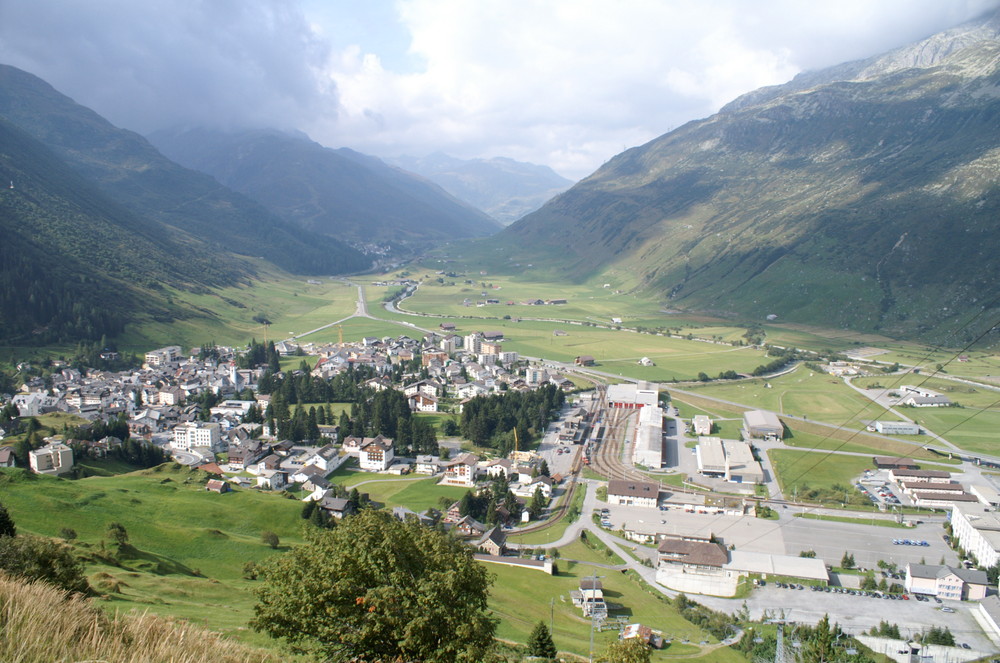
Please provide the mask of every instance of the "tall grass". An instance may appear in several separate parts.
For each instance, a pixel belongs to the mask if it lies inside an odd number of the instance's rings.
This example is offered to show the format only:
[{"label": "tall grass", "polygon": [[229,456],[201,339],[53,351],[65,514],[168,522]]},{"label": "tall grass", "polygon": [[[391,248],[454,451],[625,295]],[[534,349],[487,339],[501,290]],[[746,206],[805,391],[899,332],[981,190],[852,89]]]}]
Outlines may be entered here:
[{"label": "tall grass", "polygon": [[29,583],[0,574],[0,658],[7,663],[50,663],[54,661],[98,661],[109,663],[197,663],[210,660],[216,663],[269,663],[281,660],[272,653],[223,639],[208,631],[185,623],[148,614],[132,614],[109,616],[80,595],[68,596],[65,592],[43,583]]}]

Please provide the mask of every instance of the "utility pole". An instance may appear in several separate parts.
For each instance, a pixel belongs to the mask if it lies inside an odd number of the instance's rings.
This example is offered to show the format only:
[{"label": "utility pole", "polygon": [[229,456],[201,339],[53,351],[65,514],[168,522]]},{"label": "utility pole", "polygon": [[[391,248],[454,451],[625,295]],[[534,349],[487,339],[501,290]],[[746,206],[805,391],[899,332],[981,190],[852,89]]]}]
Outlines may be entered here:
[{"label": "utility pole", "polygon": [[[596,618],[596,612],[591,604],[590,611],[590,616],[591,620],[590,631],[589,663],[593,663],[594,634],[594,630]],[[605,576],[597,576],[595,571],[591,578],[590,598],[593,598],[597,580]],[[593,602],[587,600],[587,596],[585,594],[584,601],[585,606],[586,605]]]}]

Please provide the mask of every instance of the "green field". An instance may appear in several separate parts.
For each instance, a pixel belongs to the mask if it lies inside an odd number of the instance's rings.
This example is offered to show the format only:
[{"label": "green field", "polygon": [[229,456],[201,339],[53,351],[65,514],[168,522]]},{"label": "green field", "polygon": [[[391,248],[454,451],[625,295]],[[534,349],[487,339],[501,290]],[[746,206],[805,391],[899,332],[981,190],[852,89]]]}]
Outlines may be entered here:
[{"label": "green field", "polygon": [[804,485],[814,488],[831,489],[835,485],[851,487],[857,477],[873,466],[870,458],[786,449],[772,449],[767,452],[783,495],[790,499],[796,490],[801,490]]},{"label": "green field", "polygon": [[816,373],[799,364],[792,372],[770,380],[757,379],[732,382],[719,382],[691,388],[692,391],[716,398],[747,404],[781,414],[788,414],[838,425],[860,426],[860,420],[878,419],[882,408],[844,384],[842,380],[823,373]]},{"label": "green field", "polygon": [[[57,537],[66,526],[76,531],[78,552],[94,560],[86,567],[93,585],[105,592],[110,583],[120,583],[119,592],[108,592],[107,608],[113,610],[144,610],[181,617],[248,642],[276,646],[268,639],[245,629],[252,612],[253,599],[248,590],[254,585],[241,577],[245,561],[261,561],[276,553],[260,541],[262,531],[274,531],[282,542],[278,550],[301,541],[301,503],[248,489],[221,495],[204,491],[205,473],[165,466],[113,478],[95,477],[74,481],[45,477],[28,478],[22,470],[0,470],[3,500],[21,532]],[[101,549],[111,550],[115,547],[106,540],[105,530],[112,521],[124,525],[135,551],[124,556],[118,567],[99,560]]]},{"label": "green field", "polygon": [[[585,564],[572,563],[558,559],[559,575],[551,576],[535,571],[497,565],[487,567],[496,577],[491,593],[490,607],[500,619],[497,635],[502,638],[525,643],[533,627],[541,620],[549,625],[551,617],[553,638],[558,650],[585,657],[588,653],[590,623],[570,601],[569,592],[578,588],[580,580],[595,572],[602,577],[606,599],[623,607],[611,615],[627,615],[631,621],[637,621],[664,632],[666,637],[696,641],[708,640],[713,643],[717,641],[683,618],[661,598],[654,595],[630,576]],[[577,542],[559,550],[563,558],[605,563],[605,558]],[[686,658],[697,656],[698,646],[678,643],[653,654],[653,661],[666,661],[678,656]],[[689,659],[705,661],[745,661],[742,655],[728,648],[720,648],[702,657]],[[595,652],[599,653],[611,642],[617,639],[617,630],[595,633]]]}]

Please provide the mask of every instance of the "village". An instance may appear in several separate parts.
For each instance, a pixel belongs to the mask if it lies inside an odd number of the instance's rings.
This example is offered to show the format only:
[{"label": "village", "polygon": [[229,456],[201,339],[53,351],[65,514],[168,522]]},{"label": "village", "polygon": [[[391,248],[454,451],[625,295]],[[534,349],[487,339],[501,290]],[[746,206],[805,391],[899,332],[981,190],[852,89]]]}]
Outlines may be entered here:
[{"label": "village", "polygon": [[[625,564],[666,595],[700,595],[712,606],[728,610],[725,597],[743,596],[745,583],[752,583],[751,610],[762,615],[789,603],[801,604],[797,589],[824,593],[821,611],[841,610],[847,624],[859,598],[893,599],[893,611],[918,624],[954,620],[956,631],[975,623],[999,639],[1000,601],[982,569],[1000,561],[995,509],[1000,497],[982,481],[966,489],[947,472],[921,469],[912,459],[877,456],[855,487],[890,514],[904,506],[951,509],[949,530],[963,557],[941,536],[943,519],[930,513],[906,535],[874,542],[861,525],[804,520],[804,510],[779,492],[765,450],[781,443],[784,425],[772,411],[745,411],[737,440],[715,436],[712,418],[699,414],[685,421],[653,383],[614,384],[581,393],[559,411],[536,448],[482,456],[463,450],[458,440],[442,441],[437,453],[405,455],[391,437],[350,435],[331,419],[317,426],[317,439],[287,440],[248,414],[266,411],[272,396],[257,391],[269,368],[240,368],[241,349],[214,347],[210,353],[170,346],[146,352],[142,368],[123,372],[79,370],[53,362],[51,377],[28,379],[10,400],[23,418],[61,411],[94,422],[126,421],[130,436],[167,451],[179,462],[208,472],[205,490],[220,493],[236,489],[289,492],[333,520],[348,516],[368,500],[364,492],[346,490],[329,479],[336,471],[435,478],[440,485],[501,498],[494,511],[474,514],[458,499],[418,513],[403,505],[392,507],[397,517],[445,527],[469,543],[482,561],[553,573],[557,562],[551,555],[519,554],[533,547],[508,543],[508,538],[561,516],[576,489],[585,492],[582,515],[549,550],[592,532],[629,562]],[[412,413],[460,412],[475,396],[530,391],[549,384],[565,393],[578,389],[575,382],[550,364],[531,363],[504,349],[502,332],[477,332],[461,338],[447,322],[418,340],[405,336],[321,345],[280,342],[273,349],[284,358],[314,358],[310,376],[325,380],[366,367],[362,387],[402,392]],[[663,644],[665,634],[647,625],[621,622],[621,607],[606,602],[597,579],[580,583],[571,600],[598,628],[613,625],[652,644]],[[98,456],[123,442],[117,438],[83,441],[54,436],[28,455],[32,471],[59,476],[73,470],[73,447]],[[872,423],[883,434],[910,433],[903,422]],[[942,611],[941,600],[978,604],[976,609]],[[0,447],[0,466],[16,465],[12,447]],[[578,478],[581,468],[589,465],[609,481]],[[906,388],[901,399],[942,399]],[[846,550],[856,550],[851,569],[837,563]],[[865,580],[878,568],[883,583],[872,589]],[[205,411],[197,396],[211,392],[214,404]],[[689,478],[685,486],[670,480],[679,471]],[[817,611],[817,605],[800,605],[801,612]],[[303,376],[301,368],[279,373]]]}]

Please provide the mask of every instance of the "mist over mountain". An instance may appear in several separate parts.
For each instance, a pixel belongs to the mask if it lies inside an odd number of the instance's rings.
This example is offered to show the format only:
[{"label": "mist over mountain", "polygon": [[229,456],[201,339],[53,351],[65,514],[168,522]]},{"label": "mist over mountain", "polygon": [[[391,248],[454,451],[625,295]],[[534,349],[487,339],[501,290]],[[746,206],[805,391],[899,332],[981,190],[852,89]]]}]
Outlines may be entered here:
[{"label": "mist over mountain", "polygon": [[463,160],[441,153],[435,153],[422,158],[406,156],[391,160],[395,165],[428,178],[456,197],[482,210],[504,225],[509,225],[523,216],[539,208],[550,199],[572,186],[573,182],[559,175],[549,167],[517,161],[503,157]]},{"label": "mist over mountain", "polygon": [[489,235],[499,230],[501,226],[483,212],[451,196],[436,184],[371,157],[346,148],[330,149],[311,141],[304,135],[265,130],[222,132],[202,128],[185,131],[153,133],[150,138],[165,154],[187,166],[209,174],[225,185],[243,193],[283,218],[307,229],[355,243],[371,243],[402,246]]},{"label": "mist over mountain", "polygon": [[367,258],[336,240],[307,232],[290,225],[251,200],[221,185],[211,177],[180,166],[166,158],[138,134],[116,127],[93,111],[76,103],[37,77],[13,67],[0,65],[0,116],[45,145],[78,173],[98,186],[107,196],[133,213],[182,231],[225,252],[264,257],[280,267],[294,273],[328,274],[359,270],[370,264]]},{"label": "mist over mountain", "polygon": [[[640,147],[623,152],[573,188],[506,230],[500,239],[513,246],[530,247],[551,266],[561,266],[572,279],[587,279],[612,269],[629,275],[635,288],[658,293],[666,306],[763,321],[770,314],[782,320],[963,342],[998,313],[995,282],[1000,274],[1000,256],[992,249],[1000,240],[1000,21],[996,13],[881,56],[798,76],[788,84],[756,90],[730,103],[714,116],[687,124]],[[965,324],[986,309],[978,325]]]}]

